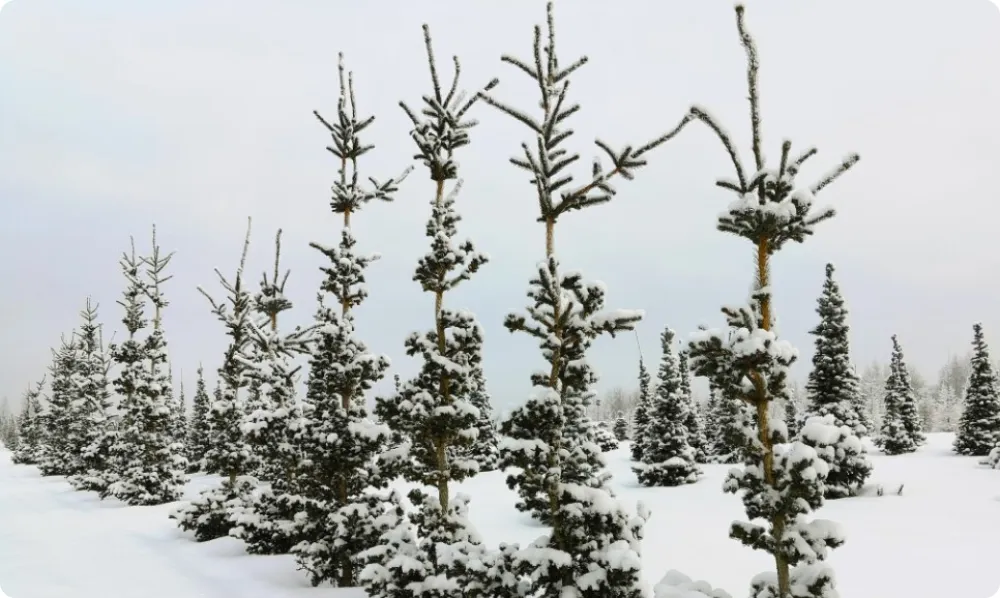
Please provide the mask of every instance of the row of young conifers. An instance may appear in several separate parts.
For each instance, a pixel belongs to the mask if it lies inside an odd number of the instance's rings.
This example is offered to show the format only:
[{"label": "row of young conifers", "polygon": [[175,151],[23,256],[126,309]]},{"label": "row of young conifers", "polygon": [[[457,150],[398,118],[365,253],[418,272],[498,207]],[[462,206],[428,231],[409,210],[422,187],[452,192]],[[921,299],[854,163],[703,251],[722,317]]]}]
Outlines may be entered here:
[{"label": "row of young conifers", "polygon": [[[359,253],[350,223],[370,203],[390,202],[410,169],[387,181],[360,175],[359,160],[373,148],[360,138],[373,119],[358,114],[352,77],[340,63],[340,96],[335,120],[316,115],[329,132],[339,168],[329,205],[344,221],[337,245],[310,244],[328,259],[314,324],[288,332],[279,328],[279,315],[291,307],[284,293],[278,232],[274,272],[252,293],[244,276],[247,239],[235,276],[218,275],[226,297],[205,296],[230,337],[212,399],[200,375],[190,422],[173,395],[161,314],[167,304],[162,291],[170,256],[159,253],[154,234],[152,254],[137,258],[134,248],[120,262],[128,283],[121,303],[128,337],[105,352],[95,307],[88,303],[82,326],[55,351],[48,398],[41,400],[43,383],[28,393],[16,458],[53,475],[67,475],[74,486],[140,506],[179,500],[188,471],[219,473],[222,481],[171,515],[200,542],[233,534],[253,553],[293,553],[315,583],[365,587],[371,597],[465,597],[638,598],[644,595],[640,554],[647,509],[630,510],[613,498],[595,427],[586,415],[596,377],[585,356],[596,337],[632,330],[642,311],[605,311],[604,286],[562,269],[554,236],[563,214],[611,201],[615,179],[632,180],[650,152],[697,121],[716,132],[736,171],[717,183],[737,196],[717,221],[717,229],[746,238],[754,247],[756,285],[745,308],[724,309],[725,328],[699,331],[679,354],[670,330],[662,335],[664,355],[655,396],[643,366],[644,402],[635,420],[633,449],[639,480],[647,485],[678,485],[698,478],[700,423],[689,398],[687,371],[709,379],[715,399],[731,413],[728,461],[745,464],[729,473],[724,490],[741,494],[748,520],[732,524],[731,537],[773,556],[774,568],[751,580],[753,598],[835,598],[835,576],[823,559],[845,540],[834,523],[810,518],[825,499],[855,492],[871,469],[858,436],[865,428],[852,402],[843,307],[829,268],[819,338],[829,344],[830,360],[818,362],[810,383],[817,415],[791,431],[782,408],[796,351],[773,331],[769,261],[788,241],[803,242],[834,211],[813,209],[813,197],[857,162],[851,154],[818,182],[800,185],[795,177],[815,148],[794,155],[786,140],[777,165],[766,165],[761,147],[756,48],[737,6],[737,28],[748,59],[753,165],[747,167],[720,123],[701,107],[692,107],[672,131],[647,143],[616,150],[597,140],[609,163],[596,162],[581,184],[569,172],[579,156],[567,149],[569,119],[580,107],[568,98],[569,80],[588,60],[558,61],[551,3],[546,28],[536,26],[531,59],[501,58],[539,85],[539,112],[524,111],[496,99],[496,79],[470,97],[458,92],[458,59],[451,84],[442,87],[426,25],[424,31],[433,88],[418,111],[400,103],[413,123],[411,136],[430,181],[429,247],[413,277],[435,300],[427,331],[405,339],[407,354],[422,359],[421,371],[367,409],[366,393],[388,373],[389,361],[370,352],[356,335],[352,312],[366,297],[364,270],[378,257]],[[510,161],[531,179],[544,226],[546,255],[530,282],[527,312],[506,316],[505,327],[537,338],[546,367],[532,375],[535,393],[495,430],[482,371],[482,331],[471,313],[448,306],[447,292],[473,277],[489,260],[468,241],[457,240],[459,175],[455,154],[470,142],[470,110],[479,103],[491,106],[529,128],[533,137]],[[452,494],[454,482],[496,467],[508,470],[507,483],[548,532],[530,545],[485,546],[467,518],[469,498]],[[880,438],[887,453],[910,450],[920,441],[903,391],[907,384],[898,345],[890,383],[901,397]],[[722,592],[672,573],[656,588],[660,597],[723,596]],[[308,360],[306,396],[296,396],[299,355]],[[406,498],[390,487],[400,477],[419,484]]]}]

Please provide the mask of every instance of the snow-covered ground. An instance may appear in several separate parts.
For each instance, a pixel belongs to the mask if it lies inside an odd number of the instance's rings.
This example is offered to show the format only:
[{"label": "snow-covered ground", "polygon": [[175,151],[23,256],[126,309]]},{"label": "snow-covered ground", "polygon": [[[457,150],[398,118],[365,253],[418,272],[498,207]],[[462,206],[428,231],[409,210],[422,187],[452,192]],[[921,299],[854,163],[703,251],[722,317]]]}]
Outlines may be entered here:
[{"label": "snow-covered ground", "polygon": [[[11,465],[7,452],[0,451],[0,588],[12,598],[213,598],[360,597],[361,591],[311,587],[290,556],[248,556],[233,538],[198,544],[179,531],[166,514],[176,506],[130,507],[74,491],[62,478],[42,478],[33,467]],[[841,595],[847,598],[991,598],[1000,586],[1000,473],[977,465],[977,459],[952,455],[950,434],[933,434],[917,454],[892,457],[873,456],[875,471],[866,496],[829,502],[818,515],[842,523],[849,541],[830,560],[837,572]],[[700,483],[680,488],[639,488],[629,468],[627,446],[608,454],[618,495],[630,505],[642,499],[653,511],[644,542],[644,568],[649,582],[656,583],[670,568],[707,580],[738,598],[747,594],[750,577],[770,566],[767,558],[726,538],[729,522],[743,516],[740,500],[719,490],[728,466],[709,466]],[[462,484],[461,491],[473,496],[471,517],[488,543],[532,541],[542,530],[513,509],[514,496],[504,485],[502,473],[489,473]],[[189,497],[216,480],[196,475],[187,487]],[[876,483],[885,487],[884,497],[875,496]]]}]

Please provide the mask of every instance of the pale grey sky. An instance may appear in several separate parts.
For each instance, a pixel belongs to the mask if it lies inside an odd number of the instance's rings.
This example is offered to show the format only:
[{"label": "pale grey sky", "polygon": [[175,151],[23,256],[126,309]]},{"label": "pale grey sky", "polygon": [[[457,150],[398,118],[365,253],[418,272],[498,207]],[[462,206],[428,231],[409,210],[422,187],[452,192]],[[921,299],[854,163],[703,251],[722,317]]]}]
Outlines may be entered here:
[{"label": "pale grey sky", "polygon": [[[177,249],[165,320],[175,366],[190,389],[199,360],[214,371],[226,340],[195,285],[220,293],[212,268],[234,271],[247,216],[255,218],[249,270],[255,283],[270,263],[275,229],[284,228],[285,262],[292,270],[288,290],[296,305],[284,324],[306,323],[312,316],[322,260],[308,241],[333,242],[340,224],[326,205],[336,166],[324,148],[329,138],[310,110],[336,111],[336,53],[343,50],[355,77],[360,110],[378,116],[366,139],[377,146],[362,162],[363,173],[383,178],[399,173],[415,153],[398,100],[414,103],[430,89],[419,26],[430,23],[439,60],[460,55],[467,89],[499,76],[497,96],[530,110],[538,101],[525,75],[498,60],[504,52],[529,58],[533,25],[544,20],[544,2],[366,2],[222,0],[127,1],[14,0],[0,14],[0,309],[4,315],[0,365],[0,395],[15,397],[44,371],[59,334],[75,327],[87,294],[100,301],[102,318],[114,331],[121,328],[119,257],[132,233],[144,250],[153,221],[164,249]],[[996,167],[1000,160],[1000,14],[987,0],[900,0],[829,2],[749,1],[746,17],[760,49],[764,151],[776,159],[783,138],[821,150],[805,177],[825,170],[850,151],[861,153],[860,164],[819,196],[840,210],[806,245],[791,245],[776,258],[773,275],[781,329],[802,352],[796,375],[807,372],[824,263],[833,261],[851,310],[855,361],[888,360],[891,333],[898,333],[910,362],[931,376],[951,353],[966,352],[975,319],[1000,346]],[[721,325],[719,306],[744,301],[750,280],[750,246],[714,230],[714,217],[731,198],[713,182],[731,171],[722,148],[703,126],[695,125],[650,156],[650,165],[610,204],[564,217],[556,241],[563,264],[609,284],[609,306],[648,310],[639,333],[647,358],[656,357],[659,331],[667,324],[685,336],[699,324]],[[749,127],[742,51],[730,2],[624,1],[562,0],[556,4],[558,37],[564,61],[586,52],[592,61],[574,77],[576,148],[588,165],[596,135],[616,145],[644,142],[674,125],[693,102],[708,107],[745,146]],[[532,339],[503,330],[503,315],[524,305],[526,284],[545,246],[528,177],[507,162],[529,132],[488,106],[478,106],[472,145],[461,154],[463,231],[494,259],[447,301],[476,312],[486,331],[486,368],[495,404],[502,409],[523,401],[540,358]],[[404,184],[395,205],[372,205],[354,220],[361,247],[384,255],[369,271],[371,297],[358,311],[360,338],[393,360],[393,373],[412,375],[417,365],[401,351],[405,335],[429,325],[432,301],[410,280],[415,261],[426,246],[423,234],[433,185],[419,169]],[[635,384],[637,352],[633,337],[600,341],[592,356],[603,388]]]}]

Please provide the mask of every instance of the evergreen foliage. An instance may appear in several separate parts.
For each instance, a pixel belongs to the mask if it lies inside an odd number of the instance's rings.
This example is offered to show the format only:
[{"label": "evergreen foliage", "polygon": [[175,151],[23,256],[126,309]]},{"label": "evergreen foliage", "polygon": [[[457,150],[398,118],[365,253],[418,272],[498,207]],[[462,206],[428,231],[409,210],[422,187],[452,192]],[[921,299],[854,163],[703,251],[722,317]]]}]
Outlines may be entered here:
[{"label": "evergreen foliage", "polygon": [[12,461],[16,464],[34,465],[38,463],[42,447],[44,430],[42,418],[42,395],[45,384],[45,377],[33,386],[28,388],[22,396],[22,406],[18,419],[18,428],[19,436],[17,448],[13,450]]},{"label": "evergreen foliage", "polygon": [[629,440],[628,423],[624,415],[625,414],[619,414],[614,423],[613,428],[613,432],[616,439],[620,442]]},{"label": "evergreen foliage", "polygon": [[881,432],[875,442],[886,455],[893,455],[914,452],[924,440],[920,427],[915,395],[910,380],[910,376],[904,360],[902,349],[896,336],[892,335],[893,349],[890,365],[890,374],[885,383],[884,404]]},{"label": "evergreen foliage", "polygon": [[989,349],[985,340],[981,322],[973,325],[974,334],[973,345],[972,369],[966,389],[964,410],[960,419],[954,445],[955,451],[964,455],[986,456],[994,448],[1000,444],[1000,399],[998,395],[997,376],[990,358]]},{"label": "evergreen foliage", "polygon": [[632,460],[638,462],[642,461],[646,439],[646,428],[649,422],[649,412],[652,400],[651,383],[651,376],[640,357],[639,370],[639,399],[633,417],[633,438],[631,446],[631,452]]},{"label": "evergreen foliage", "polygon": [[838,425],[835,414],[829,413],[823,416],[814,416],[807,419],[800,430],[801,443],[814,449],[819,457],[828,464],[828,470],[824,485],[824,497],[828,499],[842,498],[856,495],[872,472],[872,465],[863,444],[850,425]]},{"label": "evergreen foliage", "polygon": [[770,258],[789,241],[804,242],[818,223],[835,215],[831,208],[813,210],[814,196],[859,161],[856,154],[847,157],[833,170],[813,185],[797,185],[796,177],[802,164],[817,152],[814,147],[796,156],[791,154],[791,141],[782,143],[779,167],[767,167],[761,146],[758,76],[759,63],[755,43],[745,26],[743,5],[736,5],[737,29],[748,59],[747,77],[751,119],[751,138],[754,165],[747,171],[731,138],[713,116],[700,107],[693,107],[687,116],[705,123],[720,139],[734,167],[736,179],[719,180],[717,184],[738,196],[718,218],[717,229],[750,240],[756,251],[756,281],[747,307],[724,309],[728,330],[703,330],[692,338],[690,345],[692,368],[697,375],[710,377],[725,398],[742,400],[752,405],[757,415],[744,426],[745,468],[731,470],[725,485],[726,492],[741,493],[748,521],[733,523],[730,536],[753,548],[766,551],[774,557],[774,570],[756,576],[751,585],[751,598],[833,598],[838,595],[832,569],[823,562],[827,552],[845,541],[834,523],[807,519],[823,503],[824,483],[828,468],[815,450],[799,442],[789,443],[780,410],[770,414],[771,401],[788,398],[788,368],[796,358],[796,350],[775,334],[770,275]]},{"label": "evergreen foliage", "polygon": [[694,449],[696,463],[708,463],[709,449],[704,420],[701,411],[694,398],[691,385],[691,375],[689,367],[689,359],[687,351],[681,350],[679,354],[678,364],[680,379],[680,391],[686,412],[685,423],[688,444]]},{"label": "evergreen foliage", "polygon": [[74,453],[72,448],[84,445],[86,435],[85,422],[78,417],[74,405],[78,404],[79,394],[76,380],[79,354],[77,344],[78,340],[75,331],[67,336],[62,337],[60,346],[52,351],[53,359],[50,368],[51,384],[46,416],[45,434],[38,461],[38,467],[42,475],[73,475],[81,472],[82,464],[79,453]]},{"label": "evergreen foliage", "polygon": [[374,355],[354,335],[354,321],[349,311],[367,298],[364,271],[379,255],[359,255],[350,227],[351,216],[372,201],[392,201],[400,183],[410,170],[381,184],[372,178],[372,187],[365,188],[359,181],[358,159],[374,147],[361,142],[359,136],[374,120],[373,116],[358,118],[352,75],[345,73],[342,54],[339,63],[340,94],[337,120],[332,124],[315,114],[332,135],[333,144],[327,148],[340,162],[330,204],[333,212],[344,217],[339,246],[331,247],[311,242],[330,262],[321,269],[325,276],[320,290],[337,300],[337,308],[324,305],[322,294],[315,319],[317,327],[310,363],[306,400],[311,406],[313,423],[301,439],[304,459],[300,477],[305,516],[297,518],[294,533],[303,539],[292,549],[301,568],[307,570],[314,585],[328,581],[340,587],[356,586],[363,563],[359,555],[376,544],[382,531],[375,526],[382,499],[369,491],[387,484],[378,460],[390,439],[390,429],[372,421],[365,406],[365,393],[383,377],[389,365],[388,357]]},{"label": "evergreen foliage", "polygon": [[[507,481],[519,492],[522,508],[538,500],[540,489],[547,499],[541,519],[552,525],[552,531],[525,550],[508,550],[504,566],[528,576],[532,596],[558,597],[573,591],[579,597],[639,597],[643,592],[639,574],[638,553],[644,517],[631,518],[607,490],[603,461],[586,424],[585,410],[593,395],[591,388],[597,377],[584,358],[589,347],[598,336],[632,329],[642,313],[622,311],[603,314],[605,290],[602,284],[587,283],[579,273],[561,273],[555,251],[555,224],[563,214],[608,202],[615,193],[610,181],[617,175],[630,180],[645,162],[645,154],[670,139],[677,131],[673,131],[639,147],[628,146],[617,153],[601,140],[596,143],[613,162],[609,171],[595,160],[586,183],[574,187],[574,176],[564,169],[580,158],[565,147],[573,132],[567,127],[568,119],[580,106],[567,99],[570,76],[587,62],[586,56],[561,66],[556,50],[552,2],[548,4],[547,40],[543,47],[542,26],[534,27],[533,60],[525,61],[508,55],[500,58],[531,78],[541,92],[539,117],[505,104],[483,92],[482,99],[530,129],[534,138],[511,163],[528,172],[539,205],[538,221],[544,223],[546,258],[530,283],[528,315],[509,315],[504,322],[508,330],[525,332],[538,339],[547,370],[531,376],[536,393],[513,414],[501,450],[502,466],[521,470]],[[503,597],[513,589],[500,583],[496,596]]]},{"label": "evergreen foliage", "polygon": [[[113,480],[106,488],[107,493],[130,505],[156,505],[177,500],[181,496],[186,479],[185,472],[187,465],[183,445],[177,442],[173,428],[176,411],[168,365],[167,343],[162,326],[162,311],[168,304],[160,287],[172,277],[163,275],[173,254],[161,255],[153,227],[151,255],[136,261],[134,255],[123,257],[122,264],[128,285],[125,294],[126,324],[132,345],[123,349],[125,353],[120,361],[128,371],[121,374],[128,379],[115,381],[123,397],[120,407],[121,419],[113,451]],[[141,344],[135,341],[135,333],[144,326],[140,293],[149,299],[154,311],[152,322],[153,328]],[[146,282],[138,280],[138,270],[140,264],[145,266]]]},{"label": "evergreen foliage", "polygon": [[598,446],[602,452],[606,452],[616,450],[619,446],[618,441],[610,424],[604,421],[591,421],[590,425],[594,441]]},{"label": "evergreen foliage", "polygon": [[190,422],[187,431],[186,445],[188,452],[189,472],[201,471],[205,469],[203,458],[210,446],[211,441],[208,417],[211,400],[207,392],[203,368],[199,363],[195,393],[192,400],[192,408]]},{"label": "evergreen foliage", "polygon": [[688,442],[689,403],[686,397],[681,367],[673,346],[675,333],[668,328],[661,335],[662,358],[658,374],[656,393],[649,414],[649,423],[647,427],[647,443],[644,449],[643,461],[634,467],[639,483],[645,486],[674,486],[696,482],[701,473],[695,461],[695,451]]}]

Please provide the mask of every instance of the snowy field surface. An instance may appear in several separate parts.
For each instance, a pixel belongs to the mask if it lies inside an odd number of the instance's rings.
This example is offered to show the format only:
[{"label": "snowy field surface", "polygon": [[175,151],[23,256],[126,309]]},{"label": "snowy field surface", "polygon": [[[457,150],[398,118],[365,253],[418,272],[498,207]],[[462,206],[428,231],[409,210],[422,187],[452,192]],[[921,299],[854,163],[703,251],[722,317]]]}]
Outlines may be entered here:
[{"label": "snowy field surface", "polygon": [[[311,587],[291,556],[246,556],[239,541],[227,538],[198,545],[166,517],[177,503],[153,507],[128,507],[113,500],[101,501],[93,494],[76,492],[60,477],[42,478],[34,467],[11,465],[10,454],[0,448],[0,587],[11,598],[271,598],[312,597],[362,598],[363,591]],[[843,524],[848,543],[833,552],[830,562],[837,572],[840,594],[845,598],[991,598],[1000,586],[1000,473],[978,465],[976,458],[955,456],[951,451],[952,434],[930,434],[928,443],[915,454],[889,457],[873,452],[874,474],[863,496],[828,502],[817,515]],[[767,558],[727,538],[728,523],[744,516],[738,498],[720,491],[727,466],[708,466],[698,484],[677,488],[640,488],[631,473],[626,442],[621,449],[606,454],[614,476],[614,489],[629,506],[643,500],[653,511],[643,546],[644,572],[651,586],[673,568],[740,597],[747,595],[750,577],[770,566]],[[488,543],[530,541],[544,531],[512,507],[516,496],[506,488],[502,473],[493,472],[460,484],[460,491],[472,495],[471,517]],[[194,475],[185,494],[190,499],[217,479]],[[884,486],[884,496],[876,496],[876,485]]]}]

